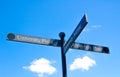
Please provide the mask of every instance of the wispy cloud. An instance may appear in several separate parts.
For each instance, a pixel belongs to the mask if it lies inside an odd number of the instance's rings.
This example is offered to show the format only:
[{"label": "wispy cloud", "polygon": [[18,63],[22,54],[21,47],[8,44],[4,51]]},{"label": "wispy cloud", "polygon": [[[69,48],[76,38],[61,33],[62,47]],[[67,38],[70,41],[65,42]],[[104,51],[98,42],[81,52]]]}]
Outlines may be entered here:
[{"label": "wispy cloud", "polygon": [[101,27],[102,29],[102,25],[94,25],[92,26],[91,26],[87,28],[86,28],[82,31],[87,32],[88,32],[100,29]]},{"label": "wispy cloud", "polygon": [[46,74],[50,75],[56,72],[56,68],[52,66],[50,61],[44,58],[40,58],[40,59],[35,60],[29,65],[31,66],[25,66],[22,68],[27,69],[38,74],[40,76],[44,76]]},{"label": "wispy cloud", "polygon": [[94,66],[95,64],[96,66],[96,61],[87,56],[82,57],[84,58],[76,58],[72,64],[71,64],[69,68],[71,71],[79,69],[84,71],[85,70],[89,70],[89,68]]},{"label": "wispy cloud", "polygon": [[90,28],[86,28],[82,30],[84,31],[82,32],[90,32]]},{"label": "wispy cloud", "polygon": [[102,25],[94,25],[90,27],[97,29],[102,27]]}]

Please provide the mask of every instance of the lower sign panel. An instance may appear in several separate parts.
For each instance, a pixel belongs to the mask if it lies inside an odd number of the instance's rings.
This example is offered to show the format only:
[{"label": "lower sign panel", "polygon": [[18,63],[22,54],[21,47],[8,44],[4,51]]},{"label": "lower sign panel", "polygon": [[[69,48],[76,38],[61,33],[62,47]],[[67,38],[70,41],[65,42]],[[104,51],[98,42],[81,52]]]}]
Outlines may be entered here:
[{"label": "lower sign panel", "polygon": [[71,47],[71,48],[76,49],[84,50],[89,51],[91,51],[103,53],[109,53],[109,48],[107,47],[95,45],[88,44],[80,43],[73,43]]},{"label": "lower sign panel", "polygon": [[[7,36],[7,40],[12,41],[21,42],[35,44],[44,45],[51,46],[60,47],[61,46],[60,43],[61,45],[60,40],[55,39],[51,39],[38,37],[29,36],[17,34],[11,33],[10,32]],[[108,55],[109,51],[109,48],[107,47],[95,45],[90,44],[78,43],[74,42],[71,46],[70,48],[73,49],[83,50],[97,52],[103,53],[107,53]]]}]

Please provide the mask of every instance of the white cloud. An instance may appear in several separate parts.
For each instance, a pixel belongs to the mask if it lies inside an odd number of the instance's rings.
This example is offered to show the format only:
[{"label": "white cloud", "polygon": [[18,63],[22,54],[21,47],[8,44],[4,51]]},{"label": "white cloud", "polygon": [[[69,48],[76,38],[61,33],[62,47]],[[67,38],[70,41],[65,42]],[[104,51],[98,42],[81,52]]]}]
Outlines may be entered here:
[{"label": "white cloud", "polygon": [[72,71],[75,70],[79,69],[84,70],[90,70],[88,69],[96,64],[95,60],[92,59],[87,56],[82,57],[84,58],[76,58],[72,64],[71,64],[69,69]]},{"label": "white cloud", "polygon": [[46,74],[50,75],[56,72],[56,68],[52,66],[51,67],[51,62],[48,60],[44,58],[39,58],[41,59],[34,60],[31,64],[30,66],[25,66],[22,68],[27,69],[38,74],[40,76],[44,76]]}]

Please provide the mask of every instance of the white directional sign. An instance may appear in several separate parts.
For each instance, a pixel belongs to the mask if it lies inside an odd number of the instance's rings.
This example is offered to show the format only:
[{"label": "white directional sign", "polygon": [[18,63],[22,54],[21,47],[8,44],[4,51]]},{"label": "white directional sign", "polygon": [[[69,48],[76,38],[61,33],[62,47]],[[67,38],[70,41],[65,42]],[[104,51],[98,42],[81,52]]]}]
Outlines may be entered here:
[{"label": "white directional sign", "polygon": [[[7,38],[7,40],[21,42],[35,44],[44,45],[51,46],[60,47],[61,46],[60,43],[61,45],[60,40],[54,39],[49,39],[40,37],[36,37],[23,35],[20,34],[8,33]],[[109,53],[109,51],[108,47],[101,46],[88,44],[80,43],[73,42],[70,48],[74,49],[83,50],[96,52],[105,53]]]},{"label": "white directional sign", "polygon": [[53,46],[59,46],[57,45],[61,42],[57,42],[59,41],[55,39],[50,39],[37,37],[29,36],[18,34],[8,33],[7,38],[7,40],[21,42],[29,43],[36,44],[46,45]]},{"label": "white directional sign", "polygon": [[76,28],[72,34],[69,39],[65,44],[64,47],[64,52],[66,55],[66,53],[71,46],[72,44],[76,39],[84,28],[88,22],[87,15],[85,14],[81,20]]}]

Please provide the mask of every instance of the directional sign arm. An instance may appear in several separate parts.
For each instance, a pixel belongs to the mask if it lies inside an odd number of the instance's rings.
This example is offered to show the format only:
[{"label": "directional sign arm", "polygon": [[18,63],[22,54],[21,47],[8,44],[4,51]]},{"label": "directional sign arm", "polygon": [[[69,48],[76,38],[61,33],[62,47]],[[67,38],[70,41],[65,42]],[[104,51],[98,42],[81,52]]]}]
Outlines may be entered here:
[{"label": "directional sign arm", "polygon": [[72,34],[66,43],[65,43],[64,47],[64,51],[65,55],[66,53],[71,46],[72,44],[76,39],[84,28],[88,22],[88,19],[86,13],[81,20]]},{"label": "directional sign arm", "polygon": [[101,53],[105,53],[109,54],[109,48],[104,46],[95,45],[91,44],[80,43],[74,42],[70,48],[74,49],[83,50],[97,52]]},{"label": "directional sign arm", "polygon": [[12,41],[21,42],[35,44],[43,45],[52,46],[60,46],[60,40],[54,39],[49,39],[41,37],[37,37],[24,35],[11,33],[8,33],[7,38],[7,40]]},{"label": "directional sign arm", "polygon": [[[7,40],[12,41],[21,42],[35,44],[42,45],[51,46],[60,47],[61,45],[60,40],[55,39],[51,39],[38,37],[28,36],[19,34],[9,33],[8,32],[7,39]],[[72,49],[83,50],[96,52],[105,53],[109,53],[109,48],[107,47],[95,45],[88,44],[80,43],[73,42],[70,48]]]}]

